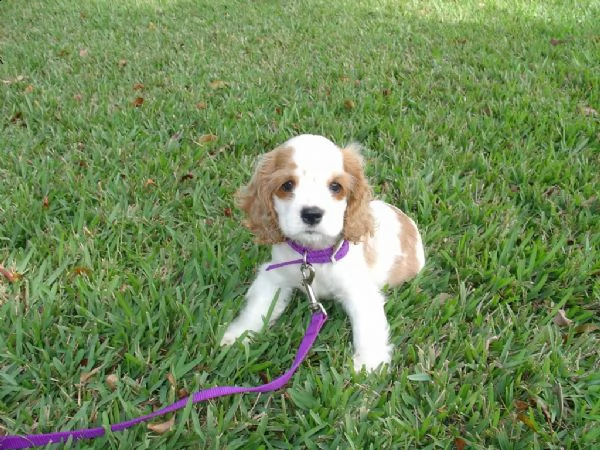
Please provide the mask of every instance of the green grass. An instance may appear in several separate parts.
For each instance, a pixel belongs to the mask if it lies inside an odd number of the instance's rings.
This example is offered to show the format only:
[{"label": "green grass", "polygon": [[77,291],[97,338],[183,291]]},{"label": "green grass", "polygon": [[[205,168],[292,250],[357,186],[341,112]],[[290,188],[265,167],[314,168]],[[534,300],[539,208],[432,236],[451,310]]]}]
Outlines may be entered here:
[{"label": "green grass", "polygon": [[[370,376],[352,373],[349,323],[339,307],[329,304],[331,316],[311,355],[287,389],[270,395],[223,398],[179,412],[172,430],[159,436],[144,426],[80,444],[76,448],[463,448],[593,448],[600,440],[600,256],[600,26],[600,6],[593,0],[388,1],[212,2],[142,0],[69,2],[4,0],[0,8],[0,265],[23,276],[12,283],[0,276],[0,434],[58,431],[119,422],[172,402],[183,392],[221,384],[255,385],[288,369],[309,317],[302,296],[279,323],[248,346],[217,347],[225,325],[237,314],[257,263],[269,252],[252,244],[231,199],[236,188],[248,179],[255,156],[301,132],[321,133],[341,144],[355,139],[365,145],[369,177],[378,196],[401,207],[421,225],[428,253],[427,267],[414,283],[390,292],[387,307],[396,351],[389,372]],[[552,319],[561,308],[573,322],[561,328]],[[119,377],[115,390],[105,382],[110,373]]]}]

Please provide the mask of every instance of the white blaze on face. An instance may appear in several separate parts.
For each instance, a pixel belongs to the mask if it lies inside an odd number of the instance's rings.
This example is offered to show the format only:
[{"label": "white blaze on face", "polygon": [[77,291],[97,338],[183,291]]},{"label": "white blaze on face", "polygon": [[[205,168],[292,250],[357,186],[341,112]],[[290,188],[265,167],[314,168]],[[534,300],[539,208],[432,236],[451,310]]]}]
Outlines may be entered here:
[{"label": "white blaze on face", "polygon": [[[307,246],[314,248],[328,247],[336,243],[342,232],[344,224],[344,214],[347,202],[342,180],[346,180],[342,151],[334,143],[321,136],[302,135],[285,142],[284,146],[293,149],[292,158],[295,165],[294,173],[295,183],[290,196],[283,198],[273,196],[275,212],[277,212],[280,228],[285,236]],[[341,186],[342,191],[336,192],[337,187],[331,185],[338,182]]]}]

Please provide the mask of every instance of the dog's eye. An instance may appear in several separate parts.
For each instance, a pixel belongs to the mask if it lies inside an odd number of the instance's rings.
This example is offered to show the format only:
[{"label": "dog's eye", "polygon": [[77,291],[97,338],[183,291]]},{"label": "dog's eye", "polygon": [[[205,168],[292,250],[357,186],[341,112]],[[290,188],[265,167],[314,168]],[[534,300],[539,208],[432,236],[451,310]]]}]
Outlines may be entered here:
[{"label": "dog's eye", "polygon": [[342,190],[342,185],[336,182],[333,182],[329,184],[329,188],[331,192],[336,193],[340,193]]},{"label": "dog's eye", "polygon": [[287,181],[281,185],[281,190],[284,192],[289,193],[293,191],[295,186],[293,181],[289,180],[290,181]]}]

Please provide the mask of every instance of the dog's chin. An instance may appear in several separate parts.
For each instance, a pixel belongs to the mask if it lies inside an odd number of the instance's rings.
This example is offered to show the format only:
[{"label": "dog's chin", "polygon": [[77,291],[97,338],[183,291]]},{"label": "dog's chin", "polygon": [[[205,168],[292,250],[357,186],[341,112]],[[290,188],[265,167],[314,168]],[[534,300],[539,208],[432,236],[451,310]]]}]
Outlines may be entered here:
[{"label": "dog's chin", "polygon": [[331,236],[327,235],[315,230],[306,230],[289,237],[294,241],[305,247],[317,250],[331,247],[337,244],[340,238],[340,235]]}]

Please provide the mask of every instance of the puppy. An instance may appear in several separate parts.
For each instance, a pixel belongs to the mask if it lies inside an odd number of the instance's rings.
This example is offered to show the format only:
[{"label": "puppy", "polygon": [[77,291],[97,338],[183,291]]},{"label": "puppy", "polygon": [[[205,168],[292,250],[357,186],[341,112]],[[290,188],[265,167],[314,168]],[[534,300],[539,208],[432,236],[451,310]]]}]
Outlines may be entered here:
[{"label": "puppy", "polygon": [[247,294],[245,307],[224,333],[221,345],[231,344],[246,331],[260,331],[271,307],[270,323],[274,322],[285,310],[294,289],[302,287],[300,264],[307,253],[310,258],[313,254],[326,255],[326,261],[320,260],[313,265],[316,273],[312,287],[317,298],[332,298],[340,302],[351,321],[354,349],[354,369],[360,371],[363,367],[369,372],[383,364],[390,363],[392,348],[389,341],[389,327],[384,310],[385,299],[381,291],[382,286],[396,286],[414,277],[423,268],[425,260],[421,237],[415,223],[399,209],[382,201],[372,199],[371,191],[363,172],[363,161],[356,146],[341,148],[322,136],[300,135],[289,140],[260,159],[250,183],[237,191],[237,204],[246,214],[245,226],[255,235],[257,243],[272,244],[271,261],[261,266]]}]

